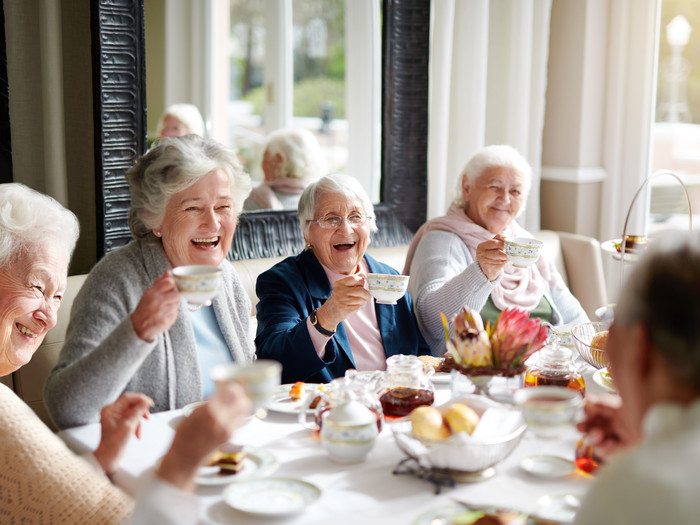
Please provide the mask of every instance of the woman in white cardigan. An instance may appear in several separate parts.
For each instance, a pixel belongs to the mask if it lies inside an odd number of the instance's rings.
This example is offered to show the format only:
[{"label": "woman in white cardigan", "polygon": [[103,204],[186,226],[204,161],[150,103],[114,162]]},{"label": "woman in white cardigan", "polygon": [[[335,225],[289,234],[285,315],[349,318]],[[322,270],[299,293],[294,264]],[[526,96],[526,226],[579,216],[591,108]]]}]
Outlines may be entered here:
[{"label": "woman in white cardigan", "polygon": [[[232,432],[248,414],[250,404],[240,388],[223,390],[179,425],[172,444],[135,506],[132,499],[111,484],[108,477],[115,472],[129,439],[140,434],[140,421],[148,415],[152,401],[142,394],[126,393],[101,410],[101,441],[94,453],[81,457],[74,455],[65,445],[12,390],[0,383],[0,521],[24,523],[147,523],[196,523],[198,516],[197,498],[191,494],[198,466],[218,445],[228,440]],[[57,313],[66,286],[68,262],[74,249],[79,230],[77,218],[57,202],[22,185],[0,184],[0,376],[8,375],[27,363],[57,320]]]},{"label": "woman in white cardigan", "polygon": [[506,257],[504,240],[509,237],[533,237],[514,221],[524,207],[531,184],[531,169],[526,159],[510,146],[496,145],[482,148],[467,163],[459,179],[458,195],[444,216],[429,221],[420,228],[410,245],[404,274],[410,274],[409,291],[414,300],[416,313],[422,332],[435,356],[445,352],[444,332],[440,311],[450,319],[465,305],[481,313],[482,317],[493,322],[501,311],[508,307],[519,307],[530,312],[531,316],[538,317],[557,325],[588,320],[584,310],[566,286],[551,260],[543,254],[536,263],[526,269],[515,268]]}]

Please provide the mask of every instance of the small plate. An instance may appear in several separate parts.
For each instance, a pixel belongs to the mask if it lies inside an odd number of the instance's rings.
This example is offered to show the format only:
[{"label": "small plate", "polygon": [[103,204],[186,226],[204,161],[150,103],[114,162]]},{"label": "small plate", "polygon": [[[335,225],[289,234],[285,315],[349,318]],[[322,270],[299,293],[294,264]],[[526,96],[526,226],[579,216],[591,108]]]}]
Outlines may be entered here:
[{"label": "small plate", "polygon": [[613,381],[607,373],[607,368],[602,368],[594,372],[592,377],[595,382],[605,390],[610,393],[616,394],[617,392],[615,385]]},{"label": "small plate", "polygon": [[195,478],[195,482],[199,485],[221,485],[228,484],[234,481],[255,478],[261,478],[270,474],[278,468],[279,464],[276,458],[273,454],[262,448],[248,447],[243,447],[247,457],[243,460],[243,466],[239,471],[228,474],[220,473],[219,467],[200,467],[198,474]]},{"label": "small plate", "polygon": [[204,401],[197,401],[199,402],[194,402],[187,405],[182,409],[182,413],[184,417],[189,417],[195,409],[204,404],[206,402]]},{"label": "small plate", "polygon": [[304,394],[300,400],[295,401],[290,398],[289,393],[294,384],[286,384],[280,385],[278,392],[271,397],[270,401],[266,404],[266,408],[270,411],[288,414],[299,414],[303,407],[308,396],[313,394],[320,385],[316,383],[305,383],[304,390]]},{"label": "small plate", "polygon": [[562,493],[564,494],[546,495],[538,499],[536,517],[560,523],[565,524],[573,522],[576,513],[580,506],[582,499],[582,495],[571,493]]},{"label": "small plate", "polygon": [[562,478],[575,472],[576,467],[574,462],[558,456],[548,455],[536,455],[523,458],[520,462],[520,467],[531,475],[538,477],[551,479]]},{"label": "small plate", "polygon": [[223,492],[223,500],[230,506],[242,512],[254,515],[276,517],[287,516],[299,513],[307,506],[319,498],[322,491],[314,485],[301,480],[289,478],[269,478],[256,480],[243,481],[230,484]]},{"label": "small plate", "polygon": [[453,522],[453,517],[459,514],[466,512],[467,510],[463,505],[455,504],[447,504],[442,506],[431,509],[419,515],[413,523],[413,525],[451,525]]},{"label": "small plate", "polygon": [[[611,254],[615,260],[622,261],[622,256],[615,246],[615,243],[621,243],[621,238],[605,241],[601,243],[601,250]],[[639,252],[625,252],[625,261],[632,262],[636,261],[639,256]]]}]

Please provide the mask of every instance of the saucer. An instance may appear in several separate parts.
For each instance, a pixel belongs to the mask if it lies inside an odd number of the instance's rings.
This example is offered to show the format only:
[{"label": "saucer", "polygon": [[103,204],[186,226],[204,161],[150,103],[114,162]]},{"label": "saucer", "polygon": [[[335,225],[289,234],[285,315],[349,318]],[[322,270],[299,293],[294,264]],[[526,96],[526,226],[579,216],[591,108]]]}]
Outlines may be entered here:
[{"label": "saucer", "polygon": [[574,462],[562,457],[550,455],[534,455],[523,458],[520,462],[520,466],[523,470],[536,477],[551,479],[562,478],[576,471],[576,467]]},{"label": "saucer", "polygon": [[298,479],[286,478],[270,478],[244,481],[233,483],[226,488],[223,493],[223,500],[230,506],[242,512],[254,515],[272,517],[290,516],[299,513],[321,496],[321,490],[313,484]]}]

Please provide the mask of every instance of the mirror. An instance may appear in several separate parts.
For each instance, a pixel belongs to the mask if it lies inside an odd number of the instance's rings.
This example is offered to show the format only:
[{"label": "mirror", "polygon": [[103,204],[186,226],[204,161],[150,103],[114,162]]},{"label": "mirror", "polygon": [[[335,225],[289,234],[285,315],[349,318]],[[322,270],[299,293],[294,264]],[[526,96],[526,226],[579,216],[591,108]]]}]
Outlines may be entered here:
[{"label": "mirror", "polygon": [[[372,238],[373,246],[391,246],[409,242],[413,232],[424,222],[426,214],[426,192],[429,30],[430,24],[430,0],[383,0],[382,50],[381,167],[380,203],[375,206],[379,230]],[[93,23],[94,87],[102,95],[95,98],[97,184],[103,194],[103,202],[98,203],[98,222],[102,222],[104,233],[101,244],[105,253],[127,243],[130,237],[127,221],[129,195],[123,174],[146,149],[144,14],[143,1],[121,0],[102,0],[93,5]],[[302,250],[304,243],[295,211],[259,211],[241,215],[230,257],[240,259],[290,255]]]}]

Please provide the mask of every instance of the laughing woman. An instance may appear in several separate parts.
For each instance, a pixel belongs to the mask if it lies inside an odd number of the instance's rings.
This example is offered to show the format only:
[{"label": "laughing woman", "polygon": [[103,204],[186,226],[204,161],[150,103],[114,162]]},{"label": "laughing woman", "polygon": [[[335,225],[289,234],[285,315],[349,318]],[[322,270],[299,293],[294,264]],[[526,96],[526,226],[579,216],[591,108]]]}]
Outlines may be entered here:
[{"label": "laughing woman", "polygon": [[[162,139],[127,172],[131,196],[129,224],[135,240],[106,256],[94,267],[74,301],[65,343],[58,363],[48,378],[44,390],[45,403],[56,425],[65,428],[97,421],[101,407],[115,400],[125,390],[144,393],[155,401],[155,412],[178,408],[209,396],[215,389],[208,372],[216,364],[229,361],[246,362],[253,359],[254,353],[248,330],[250,303],[237,274],[225,258],[231,245],[239,213],[251,187],[250,178],[243,172],[234,152],[213,141],[194,135]],[[217,265],[223,272],[223,289],[210,306],[199,309],[189,307],[177,290],[171,269],[183,265]]]},{"label": "laughing woman", "polygon": [[351,368],[359,370],[385,370],[387,357],[396,354],[430,354],[429,350],[418,329],[408,292],[396,305],[375,304],[367,288],[366,277],[368,273],[384,273],[397,274],[396,270],[374,259],[365,252],[370,242],[370,231],[376,231],[371,202],[360,184],[350,176],[333,175],[324,177],[308,186],[300,198],[298,209],[299,220],[308,248],[298,255],[286,259],[261,275],[257,280],[256,291],[260,301],[257,306],[258,325],[256,343],[258,357],[279,360],[283,365],[282,381],[328,382]]}]

